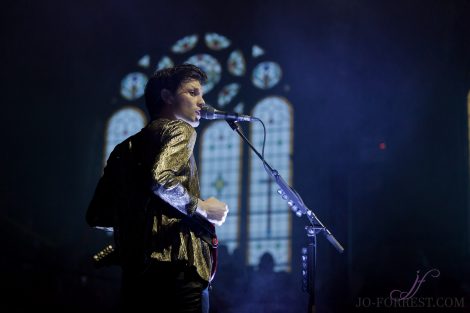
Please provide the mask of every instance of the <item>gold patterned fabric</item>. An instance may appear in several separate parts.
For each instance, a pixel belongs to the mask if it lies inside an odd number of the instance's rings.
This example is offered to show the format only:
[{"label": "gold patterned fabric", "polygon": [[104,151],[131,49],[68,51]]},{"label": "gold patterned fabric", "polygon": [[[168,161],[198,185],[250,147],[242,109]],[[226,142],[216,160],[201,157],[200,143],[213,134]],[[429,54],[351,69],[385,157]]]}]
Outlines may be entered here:
[{"label": "gold patterned fabric", "polygon": [[152,223],[150,239],[151,247],[150,256],[152,260],[164,262],[184,262],[194,267],[201,278],[208,282],[211,274],[211,258],[209,245],[198,237],[184,220],[192,217],[196,212],[197,202],[200,194],[197,169],[193,154],[193,150],[197,135],[193,127],[185,122],[178,120],[156,119],[143,129],[143,148],[142,155],[145,163],[149,164],[151,169],[151,189],[158,199],[153,199],[150,204],[152,215]]}]

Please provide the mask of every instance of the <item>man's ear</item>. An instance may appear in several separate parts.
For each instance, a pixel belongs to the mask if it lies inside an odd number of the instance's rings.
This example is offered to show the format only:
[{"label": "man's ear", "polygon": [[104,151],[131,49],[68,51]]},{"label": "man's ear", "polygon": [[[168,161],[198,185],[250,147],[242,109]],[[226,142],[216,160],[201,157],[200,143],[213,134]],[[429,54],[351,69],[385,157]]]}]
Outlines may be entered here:
[{"label": "man's ear", "polygon": [[161,97],[163,101],[167,104],[173,104],[173,96],[171,92],[167,89],[162,89],[161,92]]}]

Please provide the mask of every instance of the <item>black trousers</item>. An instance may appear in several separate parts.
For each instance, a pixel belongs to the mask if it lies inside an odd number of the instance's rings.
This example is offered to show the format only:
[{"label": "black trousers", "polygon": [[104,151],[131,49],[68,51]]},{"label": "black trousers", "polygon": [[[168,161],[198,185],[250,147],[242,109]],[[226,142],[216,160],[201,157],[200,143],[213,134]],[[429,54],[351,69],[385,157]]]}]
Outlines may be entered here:
[{"label": "black trousers", "polygon": [[136,312],[181,313],[207,313],[209,309],[207,283],[200,278],[195,269],[179,264],[162,262],[153,264],[138,273],[124,270],[122,280],[121,312]]}]

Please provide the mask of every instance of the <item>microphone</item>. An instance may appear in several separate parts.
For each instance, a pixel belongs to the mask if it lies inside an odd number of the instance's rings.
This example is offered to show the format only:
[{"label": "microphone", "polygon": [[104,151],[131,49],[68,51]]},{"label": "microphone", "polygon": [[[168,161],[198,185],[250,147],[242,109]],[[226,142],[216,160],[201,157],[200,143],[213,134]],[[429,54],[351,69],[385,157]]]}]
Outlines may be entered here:
[{"label": "microphone", "polygon": [[245,121],[250,122],[255,120],[257,118],[250,116],[236,113],[226,112],[218,110],[211,106],[207,104],[204,104],[201,110],[200,114],[201,118],[212,120],[219,119],[232,120],[240,122],[241,121]]}]

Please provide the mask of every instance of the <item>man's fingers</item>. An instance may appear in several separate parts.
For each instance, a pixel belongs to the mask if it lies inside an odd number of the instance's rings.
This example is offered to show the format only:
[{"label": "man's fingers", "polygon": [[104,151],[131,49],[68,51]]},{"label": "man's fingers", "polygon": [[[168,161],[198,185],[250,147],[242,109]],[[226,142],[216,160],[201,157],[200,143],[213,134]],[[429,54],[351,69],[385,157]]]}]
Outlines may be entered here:
[{"label": "man's fingers", "polygon": [[218,226],[223,226],[221,225],[225,222],[225,218],[215,224]]},{"label": "man's fingers", "polygon": [[226,215],[222,216],[209,220],[212,222],[212,223],[218,226],[221,226],[226,220]]}]

